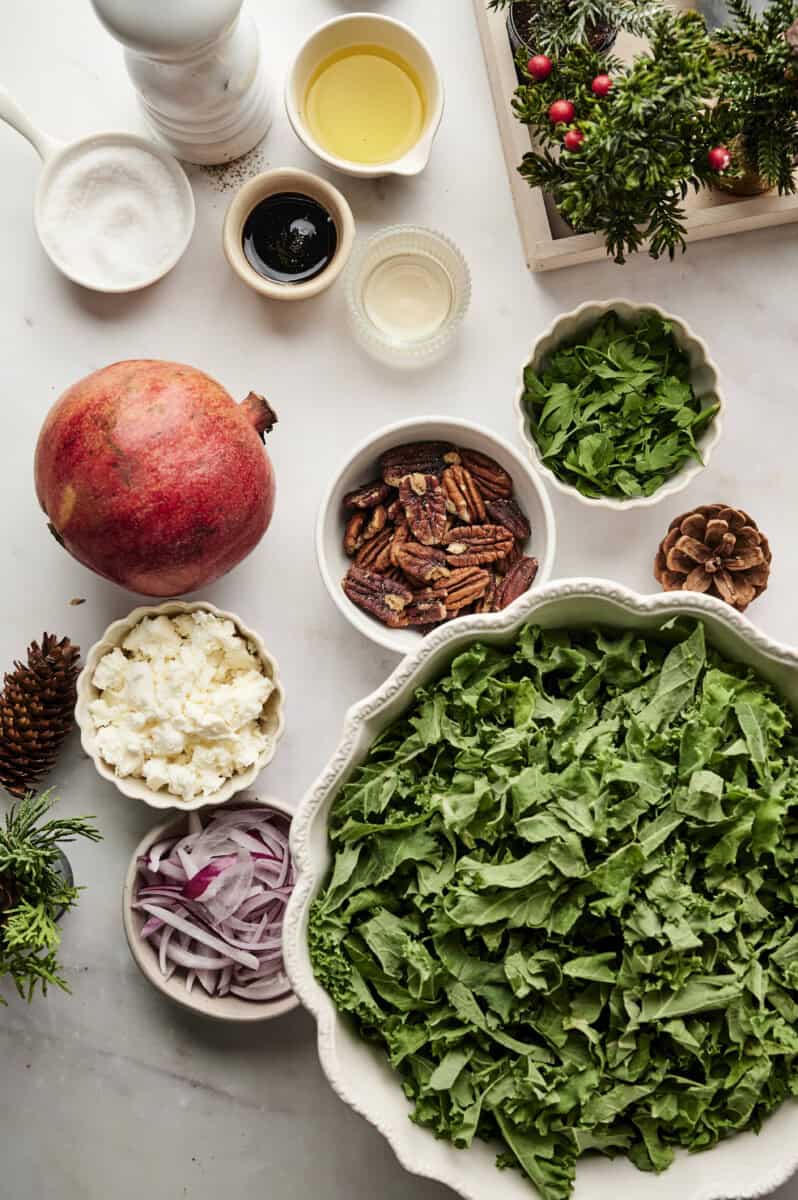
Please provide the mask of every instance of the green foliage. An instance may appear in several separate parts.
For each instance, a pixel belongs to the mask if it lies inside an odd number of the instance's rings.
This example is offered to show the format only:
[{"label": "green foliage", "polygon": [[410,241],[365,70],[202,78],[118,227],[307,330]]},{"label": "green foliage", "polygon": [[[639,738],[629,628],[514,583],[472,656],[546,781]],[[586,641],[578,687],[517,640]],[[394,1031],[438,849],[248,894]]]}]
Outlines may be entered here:
[{"label": "green foliage", "polygon": [[97,842],[101,836],[87,817],[43,820],[54,802],[50,791],[37,796],[31,794],[11,808],[0,831],[0,978],[9,974],[21,995],[30,1000],[38,984],[46,993],[48,983],[69,990],[59,972],[58,953],[60,936],[56,923],[59,912],[71,909],[78,901],[80,889],[67,885],[58,868],[60,845],[81,837]]},{"label": "green foliage", "polygon": [[675,344],[670,324],[654,314],[645,315],[634,328],[626,328],[612,311],[576,342],[558,349],[538,373],[528,366],[524,374],[524,404],[532,433],[546,465],[561,479],[588,496],[625,498],[652,495],[691,458],[701,460],[696,440],[716,414],[718,404],[702,406],[691,387],[689,356]]},{"label": "green foliage", "polygon": [[[517,118],[534,128],[543,147],[526,155],[519,170],[532,186],[541,186],[552,194],[559,211],[577,232],[600,232],[605,238],[608,253],[619,263],[649,240],[649,253],[654,259],[666,252],[672,259],[677,248],[685,246],[683,202],[690,187],[696,190],[709,180],[707,111],[714,94],[715,70],[703,19],[696,13],[664,14],[657,18],[651,31],[649,52],[637,56],[625,71],[615,60],[606,60],[576,45],[558,63],[547,81],[521,84],[513,101]],[[586,136],[580,150],[573,152],[560,150],[564,126],[553,127],[546,116],[550,103],[565,95],[576,105],[575,123]],[[613,75],[614,85],[608,97],[598,101],[588,89],[592,78],[601,69]]]},{"label": "green foliage", "polygon": [[772,0],[761,16],[755,14],[746,0],[726,0],[734,22],[716,32],[715,39],[718,49],[719,103],[713,113],[714,141],[729,144],[734,158],[742,158],[735,165],[737,175],[747,170],[757,173],[769,187],[777,187],[780,194],[796,192],[794,172],[798,148],[798,57],[784,34],[798,18],[798,0]]},{"label": "green foliage", "polygon": [[[624,31],[640,38],[647,35],[655,18],[664,10],[662,0],[535,0],[535,52],[558,56],[574,44],[590,45],[591,35],[600,30]],[[489,8],[505,9],[512,0],[490,0]]]},{"label": "green foliage", "polygon": [[522,1168],[545,1200],[567,1200],[579,1154],[625,1154],[642,1170],[663,1170],[679,1145],[697,1152],[744,1128],[757,1129],[766,1115],[798,1091],[798,769],[795,719],[787,704],[761,679],[706,646],[701,624],[669,624],[657,633],[524,629],[510,646],[471,645],[388,726],[335,798],[330,815],[333,870],[311,913],[308,942],[317,978],[364,1036],[384,1048],[414,1106],[414,1120],[461,1148],[479,1137],[505,1143],[500,1163]]}]

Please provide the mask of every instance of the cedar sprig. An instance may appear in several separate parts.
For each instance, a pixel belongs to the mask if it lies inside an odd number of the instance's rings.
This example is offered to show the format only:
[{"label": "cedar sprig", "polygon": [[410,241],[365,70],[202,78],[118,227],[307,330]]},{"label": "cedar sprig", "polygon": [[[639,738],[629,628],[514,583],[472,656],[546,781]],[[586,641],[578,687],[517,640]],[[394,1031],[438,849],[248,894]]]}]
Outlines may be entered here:
[{"label": "cedar sprig", "polygon": [[[38,985],[45,994],[50,983],[69,992],[58,961],[60,934],[56,921],[60,914],[74,907],[82,890],[67,883],[58,869],[61,845],[83,838],[96,843],[102,836],[92,823],[92,816],[43,820],[56,800],[50,790],[39,795],[30,794],[11,807],[0,830],[0,977],[10,976],[21,996],[30,1001]],[[0,1004],[6,1003],[0,995]]]}]

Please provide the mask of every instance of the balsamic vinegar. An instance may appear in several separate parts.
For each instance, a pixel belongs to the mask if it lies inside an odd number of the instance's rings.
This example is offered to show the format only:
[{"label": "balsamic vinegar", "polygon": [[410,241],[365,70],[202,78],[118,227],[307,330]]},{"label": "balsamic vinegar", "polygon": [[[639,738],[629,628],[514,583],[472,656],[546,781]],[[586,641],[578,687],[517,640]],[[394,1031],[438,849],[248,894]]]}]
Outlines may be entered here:
[{"label": "balsamic vinegar", "polygon": [[316,277],[330,264],[337,247],[337,230],[331,214],[316,199],[297,193],[279,193],[265,198],[251,211],[244,225],[242,239],[244,253],[249,263],[258,274],[271,281],[288,284],[303,283]]}]

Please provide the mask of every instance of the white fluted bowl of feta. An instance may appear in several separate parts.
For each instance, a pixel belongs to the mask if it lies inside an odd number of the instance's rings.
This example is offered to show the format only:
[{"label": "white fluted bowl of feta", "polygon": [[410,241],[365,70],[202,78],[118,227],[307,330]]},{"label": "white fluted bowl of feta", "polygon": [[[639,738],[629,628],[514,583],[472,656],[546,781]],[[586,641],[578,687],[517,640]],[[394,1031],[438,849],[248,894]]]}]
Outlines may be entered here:
[{"label": "white fluted bowl of feta", "polygon": [[260,771],[272,760],[284,728],[284,695],[277,666],[258,634],[246,627],[239,617],[205,602],[170,601],[160,605],[137,608],[124,619],[114,622],[89,652],[77,685],[76,717],[83,747],[100,774],[125,795],[159,809],[180,808],[183,812],[223,803],[253,784]]}]

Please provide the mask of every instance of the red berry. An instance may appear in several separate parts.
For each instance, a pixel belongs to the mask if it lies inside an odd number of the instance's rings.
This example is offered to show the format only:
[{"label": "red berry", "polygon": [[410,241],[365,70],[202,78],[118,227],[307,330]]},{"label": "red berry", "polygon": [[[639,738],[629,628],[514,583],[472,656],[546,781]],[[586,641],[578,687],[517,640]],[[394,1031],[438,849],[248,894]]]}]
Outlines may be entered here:
[{"label": "red berry", "polygon": [[538,54],[529,59],[527,66],[528,72],[533,79],[540,82],[546,79],[550,75],[553,68],[553,64],[550,58],[543,54]]},{"label": "red berry", "polygon": [[565,149],[572,152],[579,150],[584,140],[585,135],[581,130],[574,128],[567,131],[564,137],[564,143]]},{"label": "red berry", "polygon": [[606,74],[599,74],[592,80],[591,88],[594,94],[600,98],[606,97],[614,84],[610,76]]},{"label": "red berry", "polygon": [[731,157],[730,153],[726,147],[721,145],[710,149],[708,153],[708,160],[711,170],[720,173],[726,170],[730,165],[731,161]]},{"label": "red berry", "polygon": [[554,102],[549,108],[548,113],[550,120],[555,124],[563,123],[568,124],[573,120],[575,113],[575,109],[573,103],[569,100],[561,99]]}]

